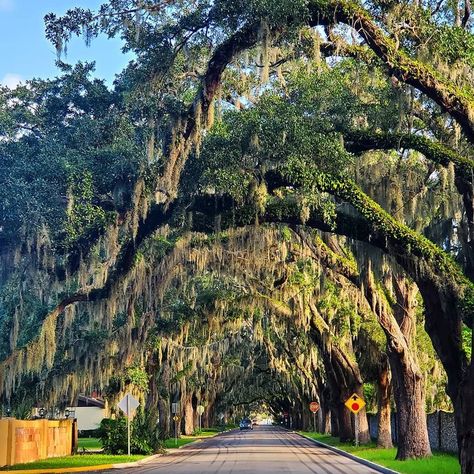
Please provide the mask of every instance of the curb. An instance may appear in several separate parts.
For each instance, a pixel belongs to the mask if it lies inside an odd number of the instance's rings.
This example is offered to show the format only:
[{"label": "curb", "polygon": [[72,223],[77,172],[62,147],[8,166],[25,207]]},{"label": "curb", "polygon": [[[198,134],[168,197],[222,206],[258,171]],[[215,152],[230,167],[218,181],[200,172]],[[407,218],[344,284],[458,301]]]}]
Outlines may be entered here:
[{"label": "curb", "polygon": [[[142,459],[141,460],[127,463],[124,463],[112,464],[110,468],[113,469],[120,469],[134,467],[138,467],[146,464],[150,462],[163,455],[162,453],[158,453],[160,454],[155,454]],[[87,469],[90,470],[92,469]]]},{"label": "curb", "polygon": [[82,472],[91,470],[95,471],[112,469],[114,465],[110,464],[108,465],[86,466],[79,467],[63,468],[34,469],[26,470],[1,470],[0,473],[3,474],[40,474],[59,473]]},{"label": "curb", "polygon": [[322,442],[297,432],[293,432],[302,437],[311,441],[318,446],[323,447],[333,452],[355,461],[366,466],[371,468],[383,474],[401,474],[397,471],[395,471],[372,462],[349,453],[333,446],[328,445]]}]

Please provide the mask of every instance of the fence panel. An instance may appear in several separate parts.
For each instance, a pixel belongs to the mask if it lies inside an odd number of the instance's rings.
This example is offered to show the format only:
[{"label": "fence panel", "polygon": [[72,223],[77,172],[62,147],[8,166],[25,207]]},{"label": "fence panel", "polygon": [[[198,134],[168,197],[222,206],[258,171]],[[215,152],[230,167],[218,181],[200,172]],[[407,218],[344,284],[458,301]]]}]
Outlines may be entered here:
[{"label": "fence panel", "polygon": [[73,450],[74,432],[76,425],[73,420],[18,420],[10,418],[10,419],[0,419],[0,439],[3,441],[0,444],[0,467],[10,465],[30,462],[51,457],[57,457],[72,454]]}]

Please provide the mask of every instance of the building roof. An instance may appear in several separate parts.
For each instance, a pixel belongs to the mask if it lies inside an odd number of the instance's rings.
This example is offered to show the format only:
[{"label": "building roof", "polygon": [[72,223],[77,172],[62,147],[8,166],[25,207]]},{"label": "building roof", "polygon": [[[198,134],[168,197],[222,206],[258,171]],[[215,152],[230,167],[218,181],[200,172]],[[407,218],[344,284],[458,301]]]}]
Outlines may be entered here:
[{"label": "building roof", "polygon": [[77,406],[80,407],[88,407],[86,406],[103,408],[105,407],[105,403],[103,400],[85,396],[86,395],[79,395],[78,397],[78,401]]}]

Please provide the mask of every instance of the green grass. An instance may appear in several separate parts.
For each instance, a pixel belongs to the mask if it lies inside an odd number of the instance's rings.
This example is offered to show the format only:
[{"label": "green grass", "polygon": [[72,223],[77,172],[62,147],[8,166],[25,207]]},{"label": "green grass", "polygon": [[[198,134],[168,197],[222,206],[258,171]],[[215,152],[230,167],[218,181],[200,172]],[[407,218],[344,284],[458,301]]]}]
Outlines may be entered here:
[{"label": "green grass", "polygon": [[98,450],[102,449],[102,447],[100,439],[96,438],[79,438],[78,442],[78,446],[79,450],[85,449],[88,450]]},{"label": "green grass", "polygon": [[453,454],[435,452],[431,458],[402,461],[395,460],[396,452],[396,448],[388,449],[384,449],[376,448],[375,442],[364,446],[355,447],[352,443],[341,443],[338,438],[311,432],[302,432],[300,433],[327,444],[338,448],[362,458],[381,465],[403,474],[427,474],[431,473],[442,474],[458,474],[461,472],[457,457]]},{"label": "green grass", "polygon": [[29,463],[21,464],[17,464],[8,468],[10,470],[35,469],[44,469],[67,468],[90,466],[113,464],[131,462],[137,461],[147,456],[135,455],[130,456],[124,455],[87,454],[83,455],[79,455],[46,459]]},{"label": "green grass", "polygon": [[190,443],[195,442],[195,441],[200,438],[195,437],[191,437],[183,436],[175,440],[175,438],[171,438],[164,441],[163,445],[165,449],[179,448],[180,447]]},{"label": "green grass", "polygon": [[[37,469],[48,469],[65,468],[82,467],[133,462],[147,457],[143,455],[133,455],[129,457],[126,455],[86,454],[77,454],[79,455],[47,459],[24,464],[19,464],[6,468],[10,470]],[[194,436],[183,436],[177,440],[178,442],[176,446],[174,438],[169,439],[164,442],[164,447],[169,449],[183,446],[201,439],[215,436],[220,430],[211,428],[202,430],[201,434]],[[99,439],[95,438],[79,438],[79,453],[83,448],[91,450],[101,449],[102,447]]]},{"label": "green grass", "polygon": [[210,437],[214,436],[220,432],[221,432],[221,430],[216,428],[207,428],[209,429],[204,429],[199,432],[196,432],[195,436],[202,438],[206,437]]},{"label": "green grass", "polygon": [[176,440],[172,438],[165,440],[163,445],[165,449],[178,448],[185,445],[196,441],[200,439],[211,437],[216,435],[220,430],[212,428],[208,429],[204,429],[198,434],[191,436],[187,436],[183,435]]}]

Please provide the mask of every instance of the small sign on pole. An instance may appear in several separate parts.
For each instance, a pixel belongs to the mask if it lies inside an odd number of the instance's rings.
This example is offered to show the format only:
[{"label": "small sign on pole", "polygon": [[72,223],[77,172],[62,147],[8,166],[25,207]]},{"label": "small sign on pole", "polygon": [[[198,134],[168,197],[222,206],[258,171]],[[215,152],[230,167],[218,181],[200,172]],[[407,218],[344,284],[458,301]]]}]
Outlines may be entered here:
[{"label": "small sign on pole", "polygon": [[205,410],[203,405],[198,405],[197,408],[197,412],[199,416],[199,431],[201,431],[202,427],[201,417]]},{"label": "small sign on pole", "polygon": [[126,394],[119,403],[118,406],[125,414],[127,418],[127,426],[128,448],[128,457],[131,453],[131,440],[130,423],[130,419],[138,406],[139,406],[139,402],[130,394]]},{"label": "small sign on pole", "polygon": [[173,420],[175,423],[175,446],[177,446],[178,442],[178,426],[180,419],[181,419],[179,415],[175,415],[173,416]]},{"label": "small sign on pole", "polygon": [[366,404],[364,400],[355,393],[345,401],[345,405],[354,415],[355,439],[355,443],[357,447],[359,444],[359,412],[364,408]]},{"label": "small sign on pole", "polygon": [[316,414],[320,408],[320,404],[318,402],[314,401],[310,403],[309,408],[310,410],[313,414],[313,422],[314,432],[318,431],[317,430],[316,425]]}]

